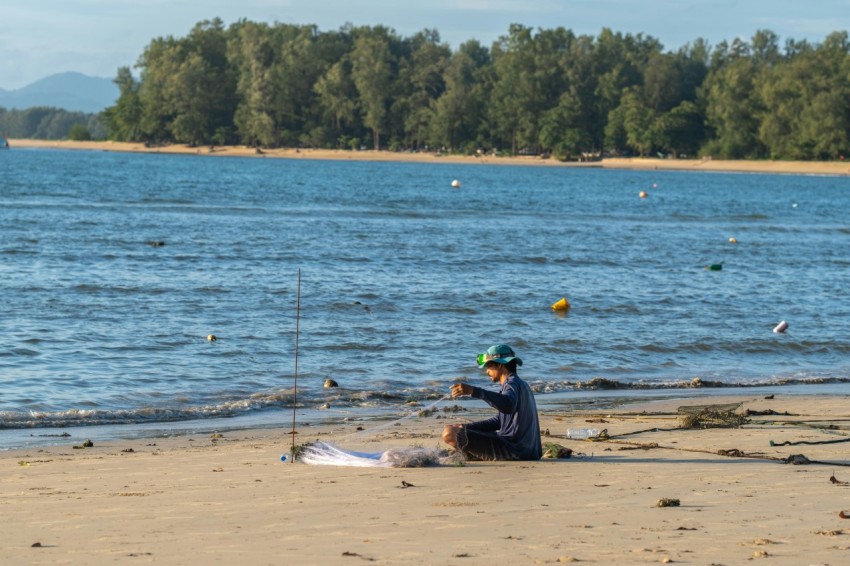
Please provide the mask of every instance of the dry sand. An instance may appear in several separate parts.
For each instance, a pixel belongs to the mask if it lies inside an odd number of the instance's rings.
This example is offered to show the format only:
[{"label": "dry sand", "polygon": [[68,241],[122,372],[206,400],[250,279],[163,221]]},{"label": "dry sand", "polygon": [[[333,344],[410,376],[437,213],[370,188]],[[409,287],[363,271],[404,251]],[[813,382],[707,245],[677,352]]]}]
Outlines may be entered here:
[{"label": "dry sand", "polygon": [[267,158],[320,159],[363,161],[397,161],[435,163],[466,163],[568,167],[584,167],[630,169],[673,170],[693,170],[762,173],[829,175],[844,176],[850,174],[850,164],[842,161],[828,162],[777,161],[738,161],[703,159],[612,158],[586,163],[566,163],[553,159],[545,159],[538,157],[510,157],[446,155],[423,152],[357,151],[307,149],[265,149],[260,151],[244,146],[191,147],[180,144],[157,147],[147,147],[140,143],[54,141],[12,139],[8,141],[12,148],[48,148],[149,153],[166,153]]},{"label": "dry sand", "polygon": [[[782,442],[846,440],[850,413],[844,397],[781,396],[670,401],[625,406],[599,414],[546,409],[540,424],[553,435],[543,439],[574,449],[574,458],[533,462],[502,462],[399,469],[317,466],[279,461],[289,444],[285,415],[283,429],[233,432],[216,439],[209,435],[107,442],[78,450],[71,445],[0,452],[0,514],[3,523],[0,564],[102,564],[106,563],[225,564],[539,564],[561,563],[742,565],[753,562],[774,565],[846,564],[850,562],[850,521],[839,516],[850,511],[849,443],[773,446]],[[356,423],[300,428],[300,442],[318,438],[348,449],[379,451],[390,447],[437,446],[443,423],[479,418],[490,411],[473,405],[470,411],[407,420],[352,437]],[[742,401],[741,410],[774,411],[774,415],[754,416],[740,428],[680,429],[678,404]],[[562,434],[570,427],[605,428],[614,438],[607,442],[572,441]],[[782,462],[796,453],[818,463],[795,465]],[[663,498],[678,499],[680,506],[657,507]]]}]

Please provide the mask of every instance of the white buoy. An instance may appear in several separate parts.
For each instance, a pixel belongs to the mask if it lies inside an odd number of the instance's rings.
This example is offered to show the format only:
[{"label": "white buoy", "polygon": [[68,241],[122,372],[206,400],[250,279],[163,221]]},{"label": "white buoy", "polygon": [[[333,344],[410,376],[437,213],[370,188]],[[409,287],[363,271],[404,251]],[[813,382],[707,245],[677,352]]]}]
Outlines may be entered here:
[{"label": "white buoy", "polygon": [[217,340],[217,337],[213,334],[209,334],[207,337],[207,341],[208,341],[212,342]]},{"label": "white buoy", "polygon": [[774,333],[784,333],[787,329],[789,325],[788,324],[785,320],[782,320],[773,330]]},{"label": "white buoy", "polygon": [[648,197],[648,193],[645,191],[640,191],[638,196],[643,199]]},{"label": "white buoy", "polygon": [[451,186],[454,188],[460,188],[461,186],[461,182],[457,179],[456,179],[451,182]]},{"label": "white buoy", "polygon": [[736,238],[735,237],[731,237],[728,239],[729,243],[733,244],[737,244],[738,242]]}]

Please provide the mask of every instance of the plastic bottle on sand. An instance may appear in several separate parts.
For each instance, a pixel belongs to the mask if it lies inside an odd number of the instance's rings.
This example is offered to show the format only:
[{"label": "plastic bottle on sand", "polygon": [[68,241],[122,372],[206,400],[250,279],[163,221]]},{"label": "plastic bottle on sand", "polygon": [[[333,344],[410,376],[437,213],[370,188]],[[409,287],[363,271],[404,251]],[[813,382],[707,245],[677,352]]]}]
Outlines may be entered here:
[{"label": "plastic bottle on sand", "polygon": [[598,429],[586,428],[580,429],[568,429],[566,435],[568,439],[583,439],[592,438],[598,436],[600,432]]}]

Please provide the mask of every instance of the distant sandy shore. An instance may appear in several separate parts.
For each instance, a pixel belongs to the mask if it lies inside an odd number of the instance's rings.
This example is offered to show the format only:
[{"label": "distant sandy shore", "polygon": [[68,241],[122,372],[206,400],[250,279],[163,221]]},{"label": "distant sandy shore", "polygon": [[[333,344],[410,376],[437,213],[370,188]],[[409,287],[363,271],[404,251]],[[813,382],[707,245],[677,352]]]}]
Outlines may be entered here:
[{"label": "distant sandy shore", "polygon": [[407,152],[326,150],[312,149],[278,149],[258,150],[244,146],[191,147],[179,144],[157,147],[147,147],[140,143],[54,141],[12,139],[8,141],[12,148],[44,148],[151,153],[165,153],[268,158],[313,159],[364,161],[384,161],[438,163],[464,163],[566,167],[593,167],[600,168],[744,172],[783,174],[833,175],[842,176],[850,175],[850,163],[840,162],[765,161],[744,161],[701,159],[613,158],[587,163],[565,162],[537,157],[520,157],[470,156]]},{"label": "distant sandy shore", "polygon": [[[850,463],[847,450],[849,412],[845,397],[777,395],[773,397],[722,397],[646,403],[597,412],[550,409],[541,414],[541,427],[551,434],[543,438],[574,450],[573,458],[532,462],[494,462],[420,468],[361,468],[280,462],[280,454],[288,452],[289,438],[283,414],[281,430],[260,430],[103,442],[84,448],[84,436],[58,446],[0,452],[0,514],[4,517],[0,564],[104,564],[110,562],[180,564],[291,564],[462,565],[579,563],[584,564],[768,564],[772,565],[847,564],[850,553]],[[379,452],[392,447],[438,447],[441,427],[448,422],[465,422],[493,413],[484,406],[407,420],[394,426],[352,422],[299,428],[299,442],[320,439],[346,449]],[[690,428],[682,425],[678,404],[742,403],[736,411],[750,420],[739,428]],[[592,442],[565,439],[567,428],[605,428],[612,440]],[[367,430],[352,437],[359,423]]]}]

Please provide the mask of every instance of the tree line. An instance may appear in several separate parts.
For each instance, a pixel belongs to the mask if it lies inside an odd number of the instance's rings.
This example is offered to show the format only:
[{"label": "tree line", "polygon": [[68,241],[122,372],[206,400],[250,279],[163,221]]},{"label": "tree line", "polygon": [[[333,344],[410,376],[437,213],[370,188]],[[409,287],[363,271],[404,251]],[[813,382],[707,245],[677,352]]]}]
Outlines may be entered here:
[{"label": "tree line", "polygon": [[90,113],[76,112],[50,107],[34,107],[22,110],[14,109],[8,110],[0,106],[0,136],[11,138],[56,140],[71,139],[83,141],[93,139],[103,139],[107,136],[107,132],[100,120],[99,115]]},{"label": "tree line", "polygon": [[653,36],[622,34],[604,28],[598,36],[578,35],[562,27],[538,30],[515,24],[488,48],[471,39],[452,51],[432,29],[404,38],[385,26],[347,27],[322,33],[315,26],[239,21],[227,27],[217,19],[198,23],[187,36],[152,39],[137,62],[138,79],[129,67],[119,68],[115,81],[121,91],[117,102],[100,115],[111,140],[202,145],[242,144],[259,147],[362,148],[421,151],[530,153],[573,159],[589,154],[712,156],[719,158],[825,160],[841,158],[848,149],[850,122],[850,48],[847,31],[830,33],[822,43],[787,40],[781,48],[776,33],[759,29],[749,41],[738,39],[712,47],[702,38],[670,52]]}]

